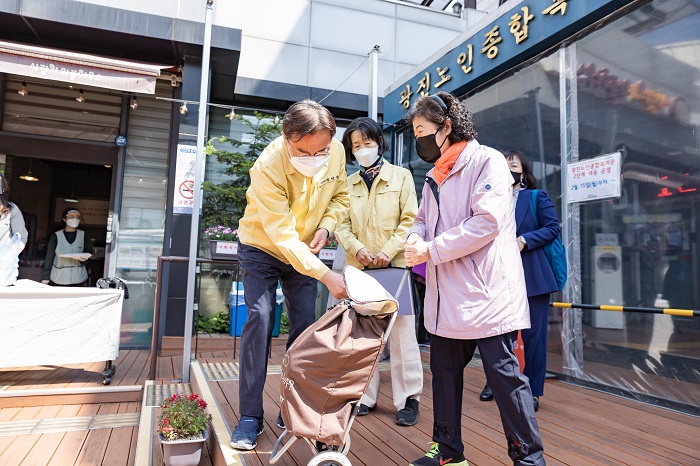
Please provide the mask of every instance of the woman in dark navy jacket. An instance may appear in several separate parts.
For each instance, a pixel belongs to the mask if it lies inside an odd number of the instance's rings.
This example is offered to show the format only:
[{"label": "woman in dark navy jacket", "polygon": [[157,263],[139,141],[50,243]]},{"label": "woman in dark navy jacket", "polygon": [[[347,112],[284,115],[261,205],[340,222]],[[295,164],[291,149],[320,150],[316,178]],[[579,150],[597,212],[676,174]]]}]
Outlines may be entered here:
[{"label": "woman in dark navy jacket", "polygon": [[[525,360],[524,374],[529,378],[533,396],[535,411],[539,409],[539,397],[543,395],[546,366],[548,319],[548,311],[550,294],[559,290],[554,274],[542,248],[556,239],[560,233],[560,225],[552,202],[546,191],[537,190],[536,209],[537,223],[532,210],[532,197],[535,193],[537,181],[532,172],[532,165],[520,151],[511,150],[504,153],[514,179],[514,194],[517,198],[515,213],[518,238],[526,283],[530,312],[531,328],[521,331],[524,346]],[[494,398],[487,383],[479,398],[485,402]]]}]

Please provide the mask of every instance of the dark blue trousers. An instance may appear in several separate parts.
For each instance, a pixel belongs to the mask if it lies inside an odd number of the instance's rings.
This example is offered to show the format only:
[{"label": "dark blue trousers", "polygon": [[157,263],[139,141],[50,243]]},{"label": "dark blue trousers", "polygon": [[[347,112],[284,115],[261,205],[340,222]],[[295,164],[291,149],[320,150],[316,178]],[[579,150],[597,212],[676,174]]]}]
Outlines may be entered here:
[{"label": "dark blue trousers", "polygon": [[508,453],[515,466],[545,466],[542,444],[535,416],[531,391],[526,377],[520,373],[519,366],[514,350],[518,332],[512,332],[507,334],[475,340],[463,340],[447,338],[433,335],[431,340],[430,364],[432,375],[434,417],[433,441],[440,443],[440,451],[452,456],[459,456],[464,450],[461,433],[463,386],[464,371],[478,346],[483,363],[483,368],[499,409],[502,423],[508,446]]},{"label": "dark blue trousers", "polygon": [[305,329],[315,321],[315,303],[317,295],[317,280],[296,271],[293,267],[258,249],[238,242],[238,260],[242,275],[245,302],[248,310],[247,320],[242,329],[239,357],[239,393],[240,415],[263,418],[263,391],[266,378],[268,349],[270,344],[274,325],[276,293],[277,283],[281,282],[289,319],[290,331],[287,343],[287,349],[301,333]]},{"label": "dark blue trousers", "polygon": [[543,396],[546,368],[548,325],[549,294],[528,297],[530,313],[531,328],[522,330],[521,334],[524,346],[525,361],[524,374],[528,377],[533,396]]}]

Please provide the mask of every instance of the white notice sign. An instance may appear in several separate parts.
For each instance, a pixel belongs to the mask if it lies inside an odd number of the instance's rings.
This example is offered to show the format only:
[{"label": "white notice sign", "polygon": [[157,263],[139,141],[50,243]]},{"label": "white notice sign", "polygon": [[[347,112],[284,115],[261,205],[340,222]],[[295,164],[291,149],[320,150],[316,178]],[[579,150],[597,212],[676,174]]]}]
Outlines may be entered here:
[{"label": "white notice sign", "polygon": [[[194,194],[195,166],[197,153],[196,146],[188,145],[178,144],[177,149],[177,157],[175,179],[173,209],[173,213],[178,214],[192,214],[192,210]],[[202,166],[202,173],[204,173],[204,167],[205,161],[203,157]]]},{"label": "white notice sign", "polygon": [[610,154],[570,164],[568,168],[567,181],[567,196],[570,203],[621,197],[621,177],[620,152],[615,152]]}]

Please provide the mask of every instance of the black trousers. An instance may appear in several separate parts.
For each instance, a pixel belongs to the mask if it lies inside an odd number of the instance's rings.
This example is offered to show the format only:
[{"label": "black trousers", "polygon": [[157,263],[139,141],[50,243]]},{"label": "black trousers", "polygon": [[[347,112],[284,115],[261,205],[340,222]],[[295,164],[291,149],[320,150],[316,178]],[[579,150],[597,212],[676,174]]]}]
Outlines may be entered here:
[{"label": "black trousers", "polygon": [[508,446],[508,453],[515,466],[545,465],[543,454],[543,448],[535,416],[531,391],[527,377],[521,374],[514,349],[517,338],[517,331],[506,334],[475,340],[461,340],[432,335],[430,361],[432,376],[434,416],[433,440],[440,444],[440,450],[448,455],[457,456],[463,453],[464,447],[461,436],[461,426],[464,371],[478,346],[483,363],[483,367],[498,406]]},{"label": "black trousers", "polygon": [[267,372],[267,357],[273,331],[276,293],[277,283],[281,282],[288,313],[290,328],[287,344],[287,349],[295,340],[315,319],[315,304],[317,293],[317,280],[298,272],[291,266],[256,248],[238,242],[238,257],[244,288],[244,296],[248,312],[247,319],[242,329],[239,358],[240,369],[239,390],[240,415],[263,418],[263,393]]}]

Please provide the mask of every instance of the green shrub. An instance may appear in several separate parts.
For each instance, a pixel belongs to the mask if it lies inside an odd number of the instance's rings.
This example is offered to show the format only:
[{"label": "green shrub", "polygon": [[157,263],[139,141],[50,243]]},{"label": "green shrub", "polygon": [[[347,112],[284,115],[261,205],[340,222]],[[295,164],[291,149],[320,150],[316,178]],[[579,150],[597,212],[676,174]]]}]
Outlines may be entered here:
[{"label": "green shrub", "polygon": [[200,315],[197,319],[197,326],[198,332],[205,333],[230,333],[230,319],[228,311],[225,312],[220,312],[209,318],[204,317]]}]

